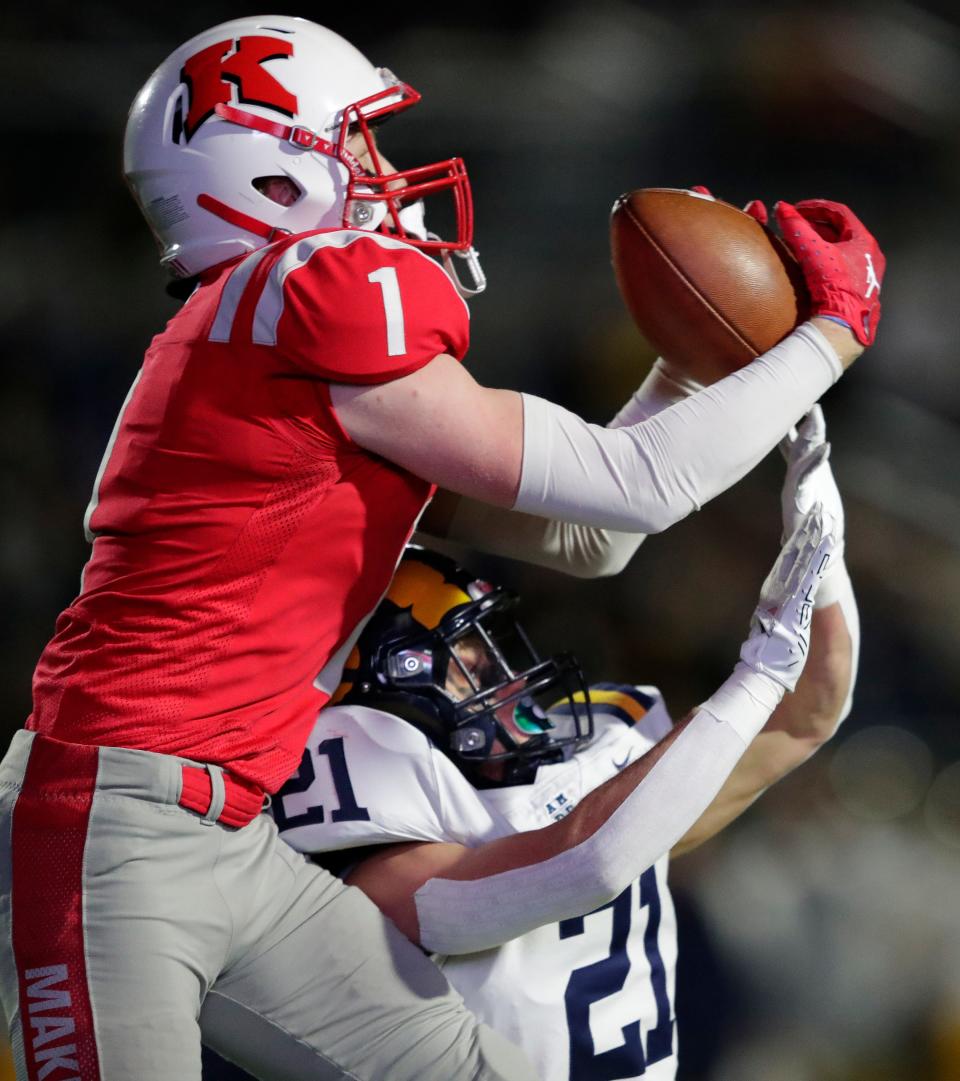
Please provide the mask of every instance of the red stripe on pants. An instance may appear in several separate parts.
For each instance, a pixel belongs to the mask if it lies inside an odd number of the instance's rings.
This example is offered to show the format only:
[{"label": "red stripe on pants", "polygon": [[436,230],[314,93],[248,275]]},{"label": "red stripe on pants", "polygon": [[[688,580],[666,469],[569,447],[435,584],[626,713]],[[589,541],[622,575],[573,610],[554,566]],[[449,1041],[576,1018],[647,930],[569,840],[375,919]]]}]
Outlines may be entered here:
[{"label": "red stripe on pants", "polygon": [[100,1072],[85,965],[83,911],[83,857],[98,766],[98,748],[64,743],[38,735],[33,742],[21,792],[14,807],[12,830],[12,941],[18,976],[23,1039],[29,1081],[99,1081]]}]

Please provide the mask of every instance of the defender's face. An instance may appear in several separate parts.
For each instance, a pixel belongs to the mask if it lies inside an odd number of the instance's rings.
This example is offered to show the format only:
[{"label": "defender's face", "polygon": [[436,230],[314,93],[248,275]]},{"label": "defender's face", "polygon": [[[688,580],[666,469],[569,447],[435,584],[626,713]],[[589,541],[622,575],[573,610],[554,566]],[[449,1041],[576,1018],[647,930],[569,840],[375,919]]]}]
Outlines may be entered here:
[{"label": "defender's face", "polygon": [[[454,656],[448,668],[444,689],[456,701],[461,701],[484,689],[498,684],[503,677],[503,669],[481,636],[471,631],[452,644],[451,651]],[[523,679],[518,679],[504,685],[496,692],[495,701],[504,700],[504,705],[495,710],[496,719],[518,747],[543,731],[543,727],[525,720],[521,703],[505,701],[523,686]],[[507,749],[500,740],[495,740],[492,749],[493,754],[504,753]]]}]

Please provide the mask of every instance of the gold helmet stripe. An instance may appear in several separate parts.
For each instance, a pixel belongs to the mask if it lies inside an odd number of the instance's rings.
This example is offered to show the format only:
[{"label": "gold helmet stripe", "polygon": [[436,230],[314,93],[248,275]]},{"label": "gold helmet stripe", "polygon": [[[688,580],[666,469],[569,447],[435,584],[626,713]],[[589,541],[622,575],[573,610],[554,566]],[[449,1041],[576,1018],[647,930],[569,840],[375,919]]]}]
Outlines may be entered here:
[{"label": "gold helmet stripe", "polygon": [[458,586],[445,580],[441,572],[419,561],[410,560],[400,564],[386,597],[401,609],[409,609],[414,619],[429,630],[435,629],[443,618],[452,608],[471,602],[471,597]]}]

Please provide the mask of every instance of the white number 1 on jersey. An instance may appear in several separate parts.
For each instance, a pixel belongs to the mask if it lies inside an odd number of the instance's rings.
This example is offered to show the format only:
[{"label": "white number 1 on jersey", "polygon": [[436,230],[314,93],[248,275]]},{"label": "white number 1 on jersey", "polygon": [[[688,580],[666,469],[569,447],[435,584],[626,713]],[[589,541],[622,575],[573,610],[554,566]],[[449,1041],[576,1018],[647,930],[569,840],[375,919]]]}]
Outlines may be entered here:
[{"label": "white number 1 on jersey", "polygon": [[368,274],[368,281],[380,286],[385,311],[387,331],[387,355],[391,357],[406,354],[404,318],[396,270],[394,267],[382,267]]}]

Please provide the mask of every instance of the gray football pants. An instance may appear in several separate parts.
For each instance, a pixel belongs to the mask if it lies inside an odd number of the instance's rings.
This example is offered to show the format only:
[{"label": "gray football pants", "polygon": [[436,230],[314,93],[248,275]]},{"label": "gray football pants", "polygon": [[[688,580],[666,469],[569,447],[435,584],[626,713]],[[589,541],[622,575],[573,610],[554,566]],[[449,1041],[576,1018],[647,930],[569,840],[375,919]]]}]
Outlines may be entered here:
[{"label": "gray football pants", "polygon": [[178,806],[181,760],[148,752],[71,745],[19,731],[0,766],[0,990],[20,1081],[199,1081],[201,1040],[263,1081],[319,1081],[348,1078],[364,1081],[438,1081],[535,1078],[523,1054],[473,1018],[437,968],[391,924],[359,890],[344,885],[279,841],[272,818],[262,814],[242,829],[231,829]]}]

